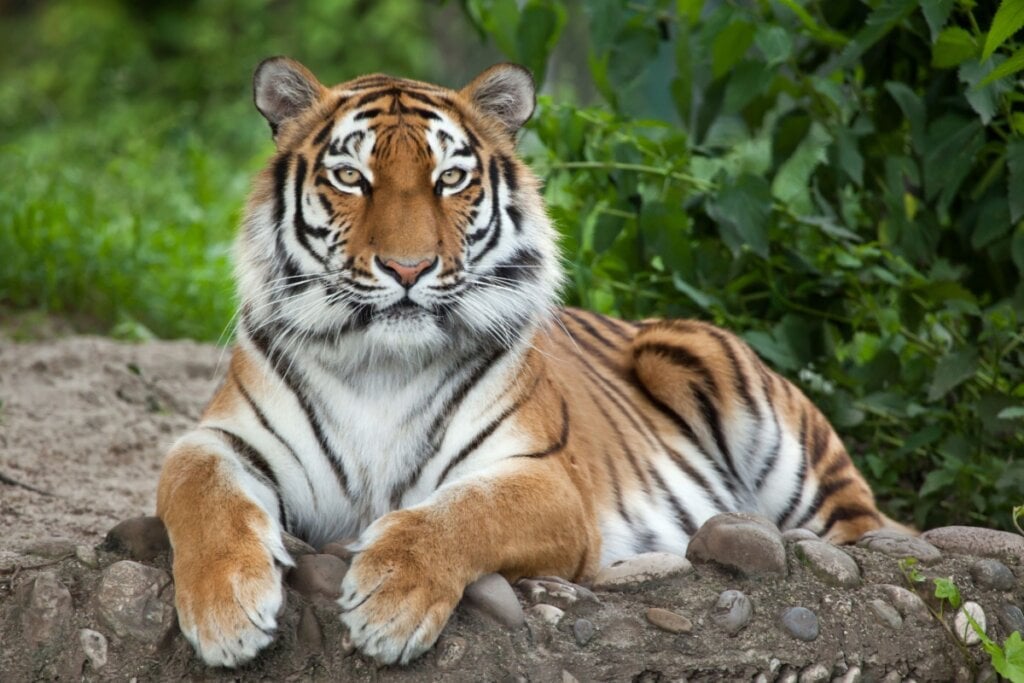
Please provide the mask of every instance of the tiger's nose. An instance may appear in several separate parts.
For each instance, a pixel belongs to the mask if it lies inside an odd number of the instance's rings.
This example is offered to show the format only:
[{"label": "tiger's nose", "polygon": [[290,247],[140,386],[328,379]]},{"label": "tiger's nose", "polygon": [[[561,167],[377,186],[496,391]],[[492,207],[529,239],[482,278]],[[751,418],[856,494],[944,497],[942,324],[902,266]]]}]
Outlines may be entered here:
[{"label": "tiger's nose", "polygon": [[435,256],[433,260],[424,259],[412,265],[408,265],[395,259],[381,260],[379,257],[375,256],[376,263],[382,270],[395,279],[406,288],[412,287],[419,279],[424,274],[435,266],[438,262],[439,258]]}]

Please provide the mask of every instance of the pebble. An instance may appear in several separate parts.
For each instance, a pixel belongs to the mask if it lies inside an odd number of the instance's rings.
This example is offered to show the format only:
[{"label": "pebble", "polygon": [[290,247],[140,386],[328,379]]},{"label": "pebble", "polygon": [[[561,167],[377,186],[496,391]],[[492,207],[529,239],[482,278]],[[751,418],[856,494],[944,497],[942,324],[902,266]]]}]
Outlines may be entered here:
[{"label": "pebble", "polygon": [[564,614],[563,610],[555,606],[541,603],[529,608],[528,613],[538,618],[545,623],[553,626],[558,624]]},{"label": "pebble", "polygon": [[120,637],[130,637],[136,640],[149,643],[159,643],[175,625],[172,579],[165,571],[130,561],[125,560],[114,563],[104,570],[94,598],[100,620]]},{"label": "pebble", "polygon": [[24,553],[51,560],[57,560],[66,558],[75,555],[76,546],[72,541],[63,539],[54,539],[36,542],[22,549]]},{"label": "pebble", "polygon": [[601,569],[593,582],[593,588],[601,590],[613,590],[631,587],[672,576],[686,574],[693,570],[692,565],[685,557],[671,553],[653,552],[640,554],[633,557],[615,562]]},{"label": "pebble", "polygon": [[998,606],[998,618],[1008,632],[1017,631],[1024,634],[1024,613],[1020,608],[1015,605],[1009,603]]},{"label": "pebble", "polygon": [[842,675],[833,679],[832,683],[860,683],[863,679],[863,674],[861,668],[858,666],[854,666],[850,668]]},{"label": "pebble", "polygon": [[788,608],[782,615],[781,620],[785,629],[796,638],[808,642],[814,641],[818,637],[820,629],[818,618],[814,612],[802,606]]},{"label": "pebble", "polygon": [[106,637],[101,633],[91,629],[85,628],[80,630],[79,635],[79,640],[83,652],[89,661],[93,670],[97,670],[103,667],[107,662],[107,655],[108,645]]},{"label": "pebble", "polygon": [[788,666],[783,668],[775,682],[776,683],[797,683],[799,677],[799,673]]},{"label": "pebble", "polygon": [[722,630],[731,635],[735,635],[749,623],[753,614],[753,606],[750,600],[743,592],[736,590],[727,590],[721,593],[712,612],[712,619]]},{"label": "pebble", "polygon": [[902,626],[903,620],[899,612],[891,605],[880,599],[871,599],[868,604],[880,623],[894,630],[899,630]]},{"label": "pebble", "polygon": [[542,602],[566,609],[580,600],[588,601],[596,603],[600,602],[596,595],[587,588],[558,577],[538,577],[527,579],[522,579],[517,583],[526,593],[531,603]]},{"label": "pebble", "polygon": [[974,581],[979,587],[1003,591],[1012,590],[1016,585],[1016,578],[1010,569],[997,559],[984,558],[977,561],[971,567],[971,574]]},{"label": "pebble", "polygon": [[1019,563],[1024,563],[1024,536],[1000,530],[966,526],[950,526],[933,529],[923,533],[922,538],[938,548],[949,552],[988,557],[1013,558]]},{"label": "pebble", "polygon": [[562,669],[561,683],[579,683],[578,679],[572,674],[569,671]]},{"label": "pebble", "polygon": [[296,639],[299,647],[309,653],[318,654],[323,651],[323,643],[322,630],[312,605],[306,605],[304,608],[296,629]]},{"label": "pebble", "polygon": [[575,640],[580,647],[586,646],[593,638],[596,632],[595,626],[589,619],[583,618],[578,618],[573,625],[573,632]]},{"label": "pebble", "polygon": [[831,675],[831,668],[819,663],[808,666],[801,671],[798,679],[799,683],[824,683],[830,679]]},{"label": "pebble", "polygon": [[64,645],[63,640],[67,637],[72,615],[72,599],[69,591],[53,572],[41,572],[30,581],[19,588],[19,599],[24,608],[21,617],[23,634],[27,642],[34,647],[55,646],[60,648]]},{"label": "pebble", "polygon": [[134,560],[141,561],[151,560],[160,554],[170,550],[170,543],[164,524],[158,517],[150,516],[143,516],[122,521],[108,532],[101,547],[104,550],[128,557]]},{"label": "pebble", "polygon": [[926,606],[919,596],[905,588],[890,584],[882,584],[876,587],[881,590],[892,606],[896,608],[904,619],[913,618],[922,623],[929,623],[932,617]]},{"label": "pebble", "polygon": [[295,566],[288,571],[287,580],[288,584],[307,597],[321,596],[333,600],[341,596],[341,585],[348,568],[346,563],[334,555],[324,554],[307,554],[295,557]]},{"label": "pebble", "polygon": [[903,679],[901,675],[896,669],[887,673],[880,681],[880,683],[902,683]]},{"label": "pebble", "polygon": [[764,517],[748,513],[722,513],[707,520],[690,540],[686,556],[690,561],[713,562],[725,566],[747,576],[773,574],[786,575],[786,556],[781,534],[775,526]]},{"label": "pebble", "polygon": [[942,556],[939,549],[924,539],[887,529],[880,529],[865,533],[857,543],[857,547],[862,547],[875,552],[880,552],[889,556],[900,559],[907,557],[913,557],[925,564],[931,564],[940,560]]},{"label": "pebble", "polygon": [[687,618],[673,611],[655,607],[647,609],[646,616],[647,620],[655,626],[665,631],[676,634],[685,633],[690,633],[693,628],[692,622]]},{"label": "pebble", "polygon": [[967,615],[974,619],[981,631],[985,632],[987,628],[986,616],[982,608],[978,603],[971,601],[966,601],[957,612],[954,621],[954,631],[959,639],[969,646],[975,645],[981,642],[981,637],[975,630],[970,623]]},{"label": "pebble", "polygon": [[821,540],[819,536],[810,530],[802,528],[794,528],[782,532],[783,541],[789,543],[804,540]]},{"label": "pebble", "polygon": [[436,663],[439,668],[444,669],[449,669],[455,666],[464,656],[468,648],[468,643],[464,638],[457,636],[449,636],[442,639],[436,647]]},{"label": "pebble", "polygon": [[485,574],[465,588],[463,598],[466,602],[497,622],[511,628],[522,626],[525,622],[525,614],[520,602],[508,581],[498,573]]},{"label": "pebble", "polygon": [[87,567],[94,569],[99,568],[99,561],[96,549],[92,546],[86,545],[79,545],[75,547],[75,556],[78,561]]},{"label": "pebble", "polygon": [[356,553],[348,549],[349,544],[356,542],[357,538],[352,537],[351,537],[330,542],[322,547],[321,552],[325,554],[331,554],[349,563]]},{"label": "pebble", "polygon": [[861,582],[860,568],[851,556],[831,543],[819,540],[805,540],[795,543],[794,550],[796,557],[802,560],[820,580],[830,585],[851,588],[859,586]]}]

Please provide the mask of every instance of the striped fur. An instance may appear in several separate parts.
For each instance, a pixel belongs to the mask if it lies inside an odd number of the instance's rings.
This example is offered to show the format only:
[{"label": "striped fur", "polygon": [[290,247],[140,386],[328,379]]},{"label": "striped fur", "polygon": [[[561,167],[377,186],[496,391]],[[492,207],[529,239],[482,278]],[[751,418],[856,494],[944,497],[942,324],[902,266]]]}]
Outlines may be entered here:
[{"label": "striped fur", "polygon": [[407,662],[432,646],[466,585],[483,573],[562,576],[580,581],[613,560],[652,549],[683,553],[690,537],[709,516],[732,509],[759,512],[786,528],[804,527],[842,543],[887,523],[829,423],[796,387],[769,369],[737,336],[695,320],[627,322],[555,305],[561,276],[554,232],[545,214],[537,180],[513,153],[514,131],[532,111],[533,86],[518,66],[495,66],[460,91],[375,74],[327,89],[297,63],[276,58],[256,72],[257,105],[270,122],[279,150],[255,183],[239,244],[238,275],[242,302],[237,344],[225,379],[197,427],[173,446],[161,476],[157,506],[173,541],[178,617],[185,634],[209,664],[237,665],[270,642],[283,596],[279,573],[290,561],[280,541],[283,529],[316,544],[355,535],[357,555],[342,587],[343,618],[357,647],[383,662]]}]

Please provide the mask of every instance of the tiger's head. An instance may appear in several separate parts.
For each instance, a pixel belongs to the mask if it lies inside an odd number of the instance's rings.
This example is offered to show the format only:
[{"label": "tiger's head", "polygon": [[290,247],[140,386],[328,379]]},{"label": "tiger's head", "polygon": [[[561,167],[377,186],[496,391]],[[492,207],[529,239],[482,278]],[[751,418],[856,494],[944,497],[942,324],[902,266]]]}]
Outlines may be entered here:
[{"label": "tiger's head", "polygon": [[243,314],[248,328],[328,343],[350,343],[397,356],[429,355],[469,343],[512,344],[549,313],[561,279],[555,234],[545,212],[536,177],[514,154],[515,134],[532,113],[536,94],[530,72],[511,63],[492,66],[459,91],[384,75],[369,75],[332,87],[324,87],[303,65],[279,56],[260,63],[254,78],[254,103],[270,125],[278,151],[258,179],[250,199],[239,246],[238,270]]}]

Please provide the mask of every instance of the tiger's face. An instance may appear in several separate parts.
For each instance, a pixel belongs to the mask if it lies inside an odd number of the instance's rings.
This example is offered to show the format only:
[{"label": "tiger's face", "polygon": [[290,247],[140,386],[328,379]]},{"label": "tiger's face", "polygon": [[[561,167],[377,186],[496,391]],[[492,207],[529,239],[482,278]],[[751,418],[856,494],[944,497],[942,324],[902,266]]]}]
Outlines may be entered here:
[{"label": "tiger's face", "polygon": [[460,91],[377,74],[329,88],[322,86],[303,66],[282,57],[262,63],[255,77],[256,106],[271,124],[278,150],[252,196],[241,243],[239,265],[243,311],[250,326],[314,341],[361,343],[376,352],[403,355],[429,353],[471,342],[514,343],[552,306],[560,277],[554,233],[544,212],[536,178],[514,155],[514,134],[532,112],[535,92],[528,72],[511,64],[492,67]]}]

